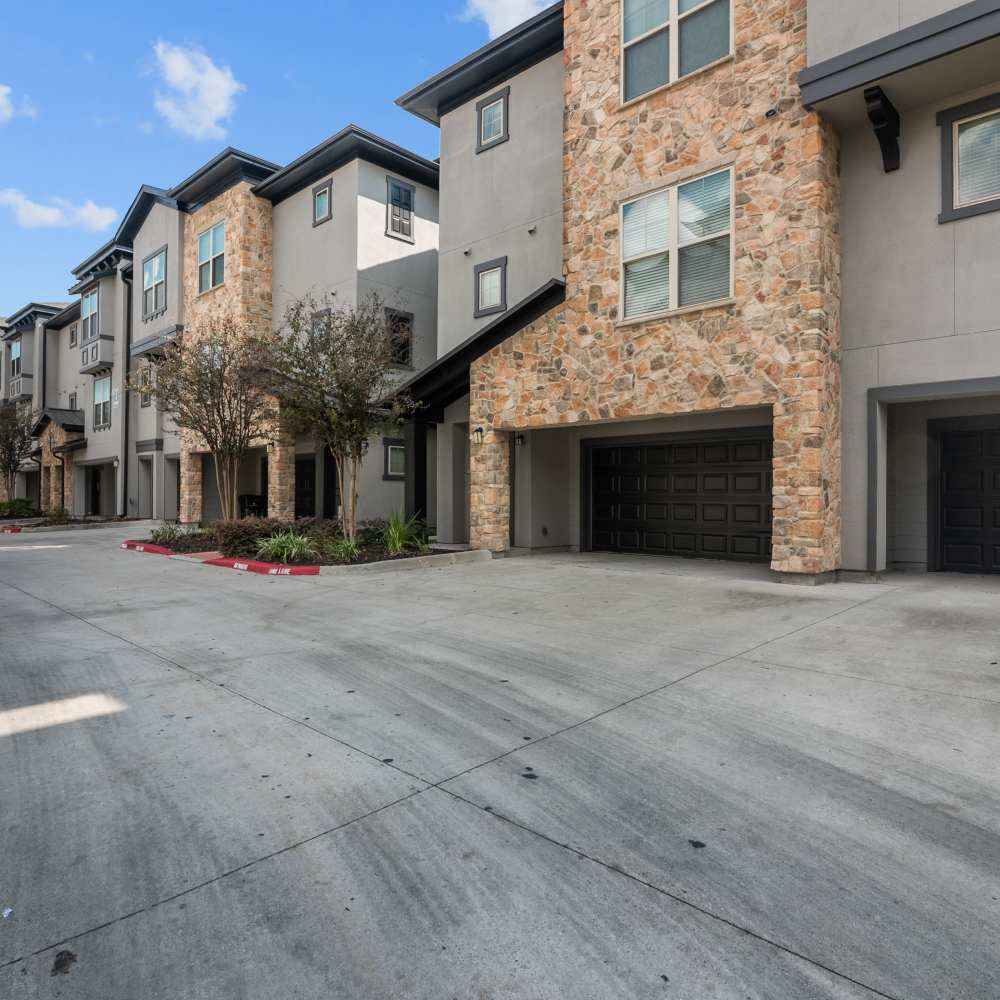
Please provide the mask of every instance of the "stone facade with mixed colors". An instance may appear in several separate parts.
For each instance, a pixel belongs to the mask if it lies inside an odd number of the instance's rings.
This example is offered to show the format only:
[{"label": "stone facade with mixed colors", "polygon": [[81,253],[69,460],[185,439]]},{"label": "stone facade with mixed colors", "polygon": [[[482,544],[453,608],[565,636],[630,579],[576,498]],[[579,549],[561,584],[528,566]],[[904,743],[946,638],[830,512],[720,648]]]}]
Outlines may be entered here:
[{"label": "stone facade with mixed colors", "polygon": [[54,422],[49,422],[39,436],[41,479],[40,503],[42,511],[52,513],[63,511],[72,512],[74,508],[73,499],[73,454],[61,455],[54,450],[83,437],[81,432],[69,432]]},{"label": "stone facade with mixed colors", "polygon": [[[470,428],[485,430],[482,443],[471,442],[471,544],[499,551],[509,544],[510,482],[508,435],[513,430],[614,421],[768,405],[774,414],[774,569],[794,573],[819,574],[840,567],[839,268],[837,145],[831,129],[798,102],[797,74],[806,64],[806,0],[736,0],[734,57],[624,107],[620,97],[620,5],[606,0],[567,0],[565,7],[565,103],[563,175],[565,303],[474,362],[471,375]],[[620,204],[630,198],[704,174],[731,165],[735,187],[735,295],[731,302],[640,321],[621,322]]]}]

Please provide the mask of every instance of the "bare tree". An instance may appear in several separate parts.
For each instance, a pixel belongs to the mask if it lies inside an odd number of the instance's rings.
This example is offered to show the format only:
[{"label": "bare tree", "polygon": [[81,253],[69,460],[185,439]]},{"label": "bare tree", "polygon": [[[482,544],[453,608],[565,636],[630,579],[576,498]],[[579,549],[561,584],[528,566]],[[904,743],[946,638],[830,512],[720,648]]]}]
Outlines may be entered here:
[{"label": "bare tree", "polygon": [[399,349],[398,334],[377,294],[371,293],[355,306],[336,306],[329,297],[319,301],[310,296],[295,303],[286,310],[285,325],[275,342],[271,363],[272,385],[281,401],[283,418],[290,429],[309,435],[328,447],[336,461],[342,508],[342,528],[351,541],[357,537],[360,468],[372,436],[391,425],[398,424],[416,407],[405,394],[397,394]]},{"label": "bare tree", "polygon": [[16,475],[22,463],[29,457],[32,450],[32,430],[33,422],[31,406],[27,403],[5,402],[0,405],[0,477],[5,485],[7,500],[14,499]]},{"label": "bare tree", "polygon": [[142,373],[134,373],[129,385],[134,391],[146,393],[155,399],[160,409],[174,420],[180,430],[196,435],[212,454],[223,519],[238,518],[238,478],[240,462],[250,449],[274,438],[278,413],[275,400],[267,391],[264,375],[270,351],[270,335],[264,336],[228,317],[208,321],[202,326],[189,329],[166,347],[162,357],[154,362],[151,379],[143,382]]}]

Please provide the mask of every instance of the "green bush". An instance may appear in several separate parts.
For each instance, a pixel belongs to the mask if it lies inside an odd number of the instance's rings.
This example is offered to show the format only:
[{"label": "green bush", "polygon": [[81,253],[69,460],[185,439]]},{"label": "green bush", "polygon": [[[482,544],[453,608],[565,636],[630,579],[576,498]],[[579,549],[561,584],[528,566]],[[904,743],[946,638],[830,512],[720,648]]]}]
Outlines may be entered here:
[{"label": "green bush", "polygon": [[25,498],[17,498],[0,503],[0,518],[21,518],[34,516],[38,513],[31,501]]},{"label": "green bush", "polygon": [[168,546],[179,539],[185,532],[178,523],[165,523],[153,530],[150,537],[152,542],[157,545]]},{"label": "green bush", "polygon": [[215,538],[217,548],[227,557],[242,558],[251,558],[255,556],[260,542],[288,528],[287,524],[271,519],[248,518],[241,520],[218,521],[212,527],[211,531]]},{"label": "green bush", "polygon": [[422,551],[427,548],[425,528],[416,515],[406,520],[401,513],[393,513],[383,529],[381,537],[381,542],[388,554],[394,556],[398,556],[409,550],[414,549]]},{"label": "green bush", "polygon": [[298,563],[318,558],[318,554],[312,547],[308,538],[289,528],[259,541],[257,549],[257,557],[266,562],[289,563]]},{"label": "green bush", "polygon": [[360,557],[360,547],[357,541],[345,538],[337,538],[325,546],[323,551],[326,556],[340,562],[349,563],[355,562]]},{"label": "green bush", "polygon": [[388,524],[387,520],[380,518],[376,518],[363,523],[358,526],[358,540],[362,546],[366,546],[382,544],[383,540],[383,535]]}]

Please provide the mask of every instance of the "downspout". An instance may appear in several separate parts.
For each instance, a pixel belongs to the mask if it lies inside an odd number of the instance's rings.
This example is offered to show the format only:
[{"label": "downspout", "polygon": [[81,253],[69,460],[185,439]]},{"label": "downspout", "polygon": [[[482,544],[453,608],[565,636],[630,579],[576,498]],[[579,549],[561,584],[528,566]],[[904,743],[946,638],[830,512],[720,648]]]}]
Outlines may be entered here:
[{"label": "downspout", "polygon": [[132,324],[132,280],[120,272],[125,289],[125,312],[123,345],[123,411],[121,452],[122,478],[122,485],[119,516],[128,517],[129,451],[129,437],[131,402],[130,381],[130,368]]},{"label": "downspout", "polygon": [[60,460],[62,468],[61,487],[60,504],[60,508],[63,512],[71,515],[71,512],[66,512],[65,507],[65,489],[67,472],[66,461],[66,454],[64,453],[60,455]]}]

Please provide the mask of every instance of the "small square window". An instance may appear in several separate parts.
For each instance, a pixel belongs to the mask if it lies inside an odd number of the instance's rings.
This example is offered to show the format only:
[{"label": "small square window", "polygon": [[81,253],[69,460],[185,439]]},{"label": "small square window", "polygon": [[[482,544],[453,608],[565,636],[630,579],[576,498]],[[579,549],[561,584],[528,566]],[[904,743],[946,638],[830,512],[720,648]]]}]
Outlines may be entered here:
[{"label": "small square window", "polygon": [[507,258],[505,257],[477,265],[475,269],[475,306],[474,317],[478,318],[504,312],[506,308],[506,282]]},{"label": "small square window", "polygon": [[942,211],[938,221],[947,222],[1000,210],[1000,93],[939,113],[937,123],[942,129]]},{"label": "small square window", "polygon": [[78,405],[78,401],[77,392],[69,393],[69,397],[68,408],[71,410],[76,410]]},{"label": "small square window", "polygon": [[510,88],[507,87],[477,102],[477,135],[476,152],[479,153],[509,140],[509,102]]},{"label": "small square window", "polygon": [[401,439],[383,439],[384,451],[384,470],[383,479],[399,481],[406,478],[406,457],[405,442]]},{"label": "small square window", "polygon": [[412,368],[413,326],[413,314],[387,309],[386,314],[387,323],[392,344],[392,361],[394,365],[406,368]]},{"label": "small square window", "polygon": [[386,235],[409,242],[414,242],[414,211],[416,190],[414,186],[390,177],[387,180],[387,214]]},{"label": "small square window", "polygon": [[332,180],[328,180],[313,189],[313,225],[316,226],[332,219]]}]

